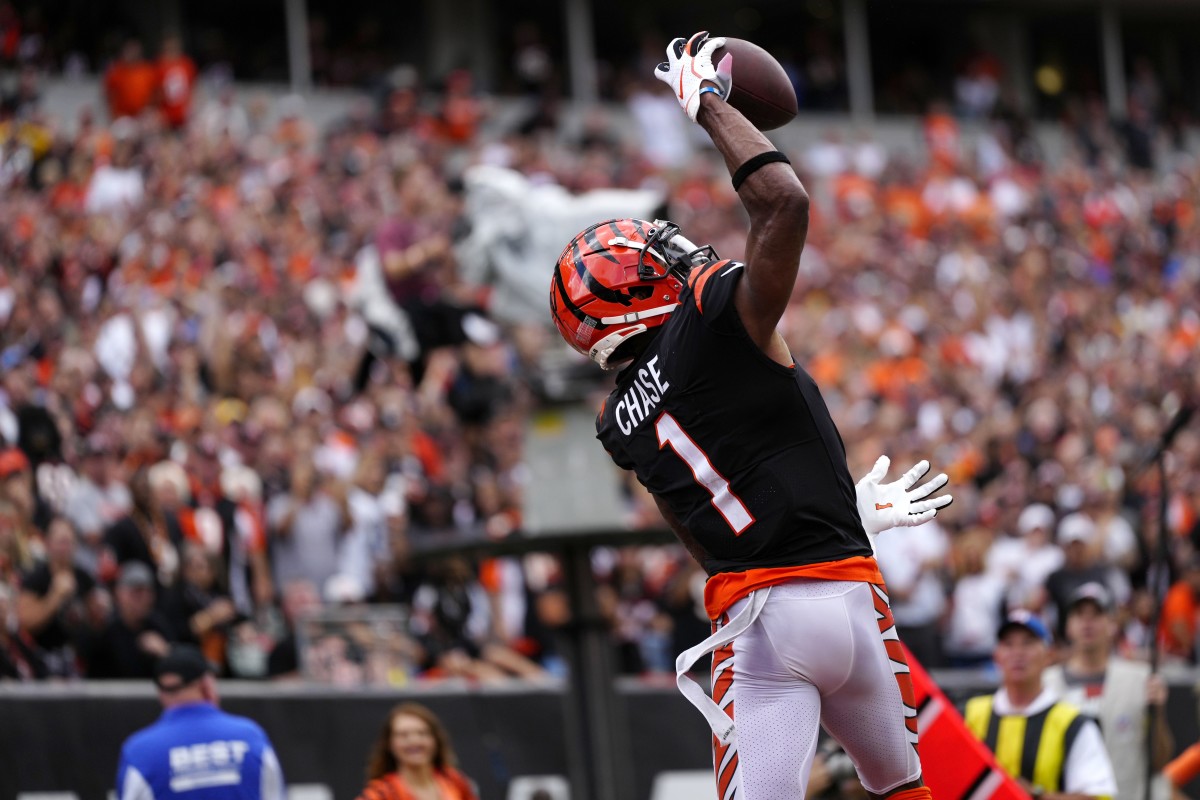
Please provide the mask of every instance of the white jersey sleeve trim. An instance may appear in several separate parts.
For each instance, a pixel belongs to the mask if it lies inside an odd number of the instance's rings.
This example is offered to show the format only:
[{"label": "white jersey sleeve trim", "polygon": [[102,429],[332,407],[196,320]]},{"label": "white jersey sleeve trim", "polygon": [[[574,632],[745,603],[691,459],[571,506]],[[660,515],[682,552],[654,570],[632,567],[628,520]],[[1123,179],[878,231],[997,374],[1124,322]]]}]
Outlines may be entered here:
[{"label": "white jersey sleeve trim", "polygon": [[261,762],[260,800],[285,800],[286,792],[282,769],[272,748],[268,746],[262,751]]},{"label": "white jersey sleeve trim", "polygon": [[155,800],[153,790],[140,772],[134,766],[128,766],[123,777],[121,794],[119,800]]},{"label": "white jersey sleeve trim", "polygon": [[1110,759],[1105,748],[1100,729],[1096,722],[1089,719],[1085,722],[1074,740],[1065,765],[1064,792],[1113,798],[1117,793],[1117,786]]}]

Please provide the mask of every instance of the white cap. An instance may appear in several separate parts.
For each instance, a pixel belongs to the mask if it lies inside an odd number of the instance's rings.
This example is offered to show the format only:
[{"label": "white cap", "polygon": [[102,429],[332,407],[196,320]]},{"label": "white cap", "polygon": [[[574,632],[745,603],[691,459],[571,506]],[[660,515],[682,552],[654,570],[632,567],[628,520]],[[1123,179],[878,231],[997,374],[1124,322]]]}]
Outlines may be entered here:
[{"label": "white cap", "polygon": [[1030,505],[1023,509],[1018,518],[1017,527],[1020,534],[1025,535],[1038,528],[1049,531],[1053,528],[1055,517],[1053,510],[1045,504],[1038,503]]},{"label": "white cap", "polygon": [[186,471],[181,465],[169,459],[158,462],[149,468],[147,475],[150,487],[156,491],[164,485],[170,485],[177,493],[181,502],[187,502],[190,498],[190,487]]},{"label": "white cap", "polygon": [[1064,545],[1074,542],[1082,542],[1089,543],[1093,540],[1095,532],[1095,525],[1088,515],[1079,512],[1065,516],[1058,526],[1058,541]]},{"label": "white cap", "polygon": [[255,470],[247,466],[239,464],[232,464],[224,468],[220,475],[220,486],[223,494],[228,498],[235,501],[239,501],[243,499],[257,501],[261,499],[262,493],[262,480]]}]

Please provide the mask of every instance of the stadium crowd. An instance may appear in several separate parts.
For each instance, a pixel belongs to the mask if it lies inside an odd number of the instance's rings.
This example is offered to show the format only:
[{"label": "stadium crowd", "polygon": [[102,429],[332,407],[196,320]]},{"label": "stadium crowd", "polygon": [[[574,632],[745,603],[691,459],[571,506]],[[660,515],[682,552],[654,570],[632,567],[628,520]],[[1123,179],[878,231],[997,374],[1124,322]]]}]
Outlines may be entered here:
[{"label": "stadium crowd", "polygon": [[[451,528],[501,538],[521,529],[524,424],[545,399],[543,365],[560,354],[544,313],[514,320],[490,307],[495,287],[463,277],[464,173],[482,163],[572,191],[655,187],[688,237],[736,257],[745,243],[744,219],[723,167],[688,137],[672,100],[631,85],[624,105],[589,114],[580,134],[566,133],[549,101],[516,126],[497,126],[461,71],[434,92],[403,71],[387,92],[327,130],[316,130],[294,98],[272,115],[225,92],[200,93],[182,118],[147,100],[136,116],[52,120],[40,111],[33,84],[4,102],[0,131],[0,677],[21,679],[146,677],[170,641],[194,642],[235,678],[311,676],[337,683],[536,678],[559,671],[554,632],[570,620],[554,557],[414,560],[423,538]],[[898,467],[925,457],[950,474],[956,502],[935,523],[883,534],[877,545],[901,634],[927,666],[987,664],[1005,608],[1029,607],[1057,626],[1075,588],[1103,581],[1120,601],[1123,652],[1144,653],[1152,639],[1149,577],[1159,529],[1157,473],[1142,464],[1174,408],[1200,393],[1200,165],[1156,138],[1153,111],[1117,126],[1084,109],[1062,122],[1070,146],[1063,158],[1046,159],[1027,121],[1000,108],[968,147],[952,115],[931,111],[920,159],[902,158],[868,139],[808,141],[791,153],[814,201],[809,241],[782,334],[824,390],[858,475],[885,452]],[[623,672],[669,672],[675,652],[705,636],[700,572],[679,546],[612,549],[594,560]],[[1194,664],[1200,596],[1200,435],[1184,430],[1168,463],[1169,592],[1159,633],[1167,657]],[[627,480],[630,524],[661,525],[643,491]],[[302,623],[322,609],[330,620],[360,620],[313,634]],[[383,299],[396,326],[380,327],[364,309]],[[368,622],[372,609],[397,613],[386,634]],[[527,267],[550,278],[552,260]]]}]

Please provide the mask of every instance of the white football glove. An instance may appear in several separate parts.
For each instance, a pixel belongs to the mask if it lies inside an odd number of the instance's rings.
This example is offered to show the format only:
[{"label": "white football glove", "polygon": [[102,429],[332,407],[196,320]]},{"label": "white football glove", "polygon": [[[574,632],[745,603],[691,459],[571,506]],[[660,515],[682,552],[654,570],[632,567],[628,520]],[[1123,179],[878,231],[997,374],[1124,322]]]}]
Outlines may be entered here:
[{"label": "white football glove", "polygon": [[856,484],[857,504],[861,520],[869,538],[891,528],[915,526],[933,519],[939,510],[952,502],[952,495],[947,494],[931,499],[925,499],[948,483],[948,476],[943,472],[917,488],[913,488],[930,469],[929,461],[919,461],[898,480],[887,484],[881,483],[888,471],[891,459],[881,455],[870,472]]},{"label": "white football glove", "polygon": [[712,64],[712,52],[725,44],[725,37],[709,37],[708,32],[703,31],[693,35],[688,41],[677,37],[666,47],[668,61],[658,64],[654,76],[670,86],[681,106],[694,122],[700,106],[700,91],[706,81],[716,84],[723,98],[728,98],[732,85],[732,54],[727,53],[716,67]]}]

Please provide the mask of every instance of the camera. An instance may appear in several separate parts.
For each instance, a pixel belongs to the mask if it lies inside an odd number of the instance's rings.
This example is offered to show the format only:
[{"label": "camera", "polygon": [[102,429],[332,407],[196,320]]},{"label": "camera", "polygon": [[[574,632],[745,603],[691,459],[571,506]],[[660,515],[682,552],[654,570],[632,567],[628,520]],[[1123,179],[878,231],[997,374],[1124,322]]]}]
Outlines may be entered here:
[{"label": "camera", "polygon": [[820,746],[819,751],[824,757],[826,767],[832,780],[836,784],[844,780],[857,778],[857,771],[850,757],[834,739],[828,739]]}]

